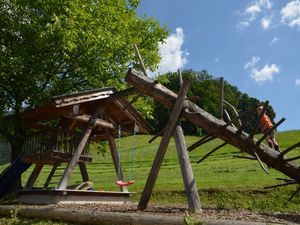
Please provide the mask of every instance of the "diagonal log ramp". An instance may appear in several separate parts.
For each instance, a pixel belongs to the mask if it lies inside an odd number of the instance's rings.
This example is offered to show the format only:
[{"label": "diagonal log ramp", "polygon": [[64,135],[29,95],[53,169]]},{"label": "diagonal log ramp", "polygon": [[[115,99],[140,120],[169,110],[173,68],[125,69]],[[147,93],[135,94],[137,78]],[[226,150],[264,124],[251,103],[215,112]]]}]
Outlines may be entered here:
[{"label": "diagonal log ramp", "polygon": [[[182,116],[199,127],[203,128],[207,132],[212,136],[220,138],[226,143],[228,143],[240,149],[255,157],[256,153],[260,160],[269,166],[283,173],[294,180],[295,182],[300,184],[300,166],[288,160],[280,154],[254,138],[249,138],[249,134],[243,132],[239,132],[235,127],[226,125],[224,121],[216,118],[189,100],[184,100],[181,115]],[[178,95],[168,89],[164,86],[145,76],[131,69],[127,72],[126,81],[132,85],[141,93],[150,96],[164,105],[168,109],[172,110]]]}]

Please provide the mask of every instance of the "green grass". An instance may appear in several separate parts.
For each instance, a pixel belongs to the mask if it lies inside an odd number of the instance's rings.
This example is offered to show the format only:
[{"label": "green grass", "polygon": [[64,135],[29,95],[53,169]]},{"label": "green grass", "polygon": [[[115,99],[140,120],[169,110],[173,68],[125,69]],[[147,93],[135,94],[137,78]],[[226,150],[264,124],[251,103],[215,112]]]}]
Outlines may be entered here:
[{"label": "green grass", "polygon": [[[260,167],[257,161],[235,158],[231,155],[240,151],[229,145],[224,147],[213,154],[199,165],[195,162],[223,141],[219,140],[214,140],[200,147],[189,154],[201,201],[203,207],[211,207],[220,209],[231,208],[249,209],[254,210],[292,212],[299,211],[300,197],[296,196],[289,204],[286,204],[288,199],[296,189],[296,186],[291,186],[266,190],[262,187],[277,184],[276,178],[287,178],[285,175],[273,169],[270,169],[270,174],[265,174]],[[125,178],[135,180],[135,184],[129,186],[129,190],[135,193],[132,200],[138,202],[153,162],[158,147],[160,142],[160,138],[156,139],[153,143],[148,144],[148,140],[152,137],[147,135],[137,135],[134,142],[136,147],[134,151],[135,155],[133,164],[131,162],[132,146],[133,142],[131,137],[123,138],[120,140],[121,150],[121,160]],[[172,138],[162,165],[149,204],[182,204],[186,205],[187,201],[184,194],[184,188],[174,142]],[[102,154],[97,154],[97,149],[95,145],[92,151],[93,159],[93,163],[87,165],[87,167],[91,181],[93,181],[95,190],[118,191],[119,187],[115,184],[116,176],[110,154],[103,157]],[[282,132],[277,134],[277,139],[282,150],[299,141],[300,137],[300,131],[290,131],[288,132]],[[52,167],[47,166],[42,169],[42,174],[36,184],[38,187],[43,185]],[[80,184],[82,179],[78,168],[77,167],[71,178],[70,184]],[[188,147],[200,138],[199,137],[186,136],[186,143]],[[24,183],[32,171],[31,167],[22,177]],[[297,148],[287,155],[292,156],[299,155],[299,148]],[[131,178],[131,166],[133,165],[133,175]],[[1,166],[0,171],[6,167]]]}]

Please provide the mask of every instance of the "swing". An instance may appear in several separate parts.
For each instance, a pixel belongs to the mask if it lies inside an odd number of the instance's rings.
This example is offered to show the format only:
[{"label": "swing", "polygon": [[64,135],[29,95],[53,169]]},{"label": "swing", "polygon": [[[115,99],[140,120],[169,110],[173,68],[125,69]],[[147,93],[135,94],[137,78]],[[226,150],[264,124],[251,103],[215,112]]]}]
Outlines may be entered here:
[{"label": "swing", "polygon": [[[128,181],[124,181],[120,179],[121,175],[120,152],[121,147],[120,143],[121,135],[121,126],[119,123],[118,136],[118,180],[116,182],[117,185],[121,187],[131,185],[135,183],[136,182],[132,179],[131,179]],[[134,129],[132,139],[132,149],[131,166],[131,178],[133,175],[133,167],[134,157],[135,145],[134,141],[135,141],[136,128],[136,124],[134,124]]]}]

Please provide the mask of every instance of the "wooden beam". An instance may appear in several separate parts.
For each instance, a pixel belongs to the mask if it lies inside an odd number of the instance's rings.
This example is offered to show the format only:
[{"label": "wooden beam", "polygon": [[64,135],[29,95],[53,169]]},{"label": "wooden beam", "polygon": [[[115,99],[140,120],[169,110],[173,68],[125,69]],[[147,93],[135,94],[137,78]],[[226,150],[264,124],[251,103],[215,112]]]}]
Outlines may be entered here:
[{"label": "wooden beam", "polygon": [[226,143],[224,143],[218,146],[212,150],[199,160],[197,162],[198,164],[204,160],[213,153],[219,149],[225,146],[226,145],[228,144]]},{"label": "wooden beam", "polygon": [[212,137],[211,135],[207,135],[205,136],[201,139],[190,146],[189,146],[187,150],[190,152],[195,149],[204,144],[215,139],[217,137]]},{"label": "wooden beam", "polygon": [[[116,129],[114,125],[114,124],[111,123],[106,120],[98,118],[97,118],[95,122],[95,126],[98,126],[106,129],[110,129],[112,130]],[[89,122],[89,121],[91,117],[90,115],[83,115],[72,117],[74,116],[65,115],[65,117],[70,118],[77,121],[85,122]]]},{"label": "wooden beam", "polygon": [[96,123],[98,116],[102,113],[103,109],[102,107],[98,106],[94,111],[92,115],[89,119],[89,121],[81,139],[81,140],[73,156],[68,164],[68,165],[58,185],[57,189],[60,190],[66,189],[67,185],[68,185],[68,181],[83,151],[85,146]]},{"label": "wooden beam", "polygon": [[58,166],[58,164],[54,164],[52,167],[52,168],[49,174],[43,187],[45,189],[48,187],[52,179],[52,178],[56,171]]},{"label": "wooden beam", "polygon": [[224,99],[224,77],[221,77],[220,80],[220,119],[223,120],[224,114],[224,101],[223,103]]},{"label": "wooden beam", "polygon": [[290,185],[297,184],[297,182],[293,180],[294,181],[291,181],[280,184],[270,186],[264,187],[264,189],[268,189],[278,187],[286,186]]},{"label": "wooden beam", "polygon": [[188,90],[190,83],[186,80],[180,89],[179,92],[178,96],[176,100],[168,121],[156,155],[150,172],[143,192],[139,203],[138,208],[140,210],[144,210],[147,206],[154,186],[159,172],[160,167],[166,152],[168,145],[169,142],[174,130],[177,123],[177,121],[181,112],[183,102]]},{"label": "wooden beam", "polygon": [[89,181],[89,178],[87,170],[86,165],[84,162],[80,162],[78,163],[79,165],[81,174],[83,182]]},{"label": "wooden beam", "polygon": [[294,149],[294,148],[299,147],[300,147],[300,142],[297,143],[289,147],[283,151],[281,152],[283,153],[279,153],[281,154],[277,157],[279,158],[283,158],[283,156]]},{"label": "wooden beam", "polygon": [[188,203],[188,211],[192,212],[193,213],[198,213],[202,211],[201,208],[201,204],[199,195],[192,169],[190,162],[190,160],[186,146],[186,145],[183,132],[181,125],[177,125],[174,131],[174,136],[176,147],[179,163],[181,170],[186,195]]},{"label": "wooden beam", "polygon": [[[107,135],[108,139],[108,143],[110,148],[111,158],[112,156],[113,164],[115,169],[116,175],[118,180],[122,180],[123,182],[124,178],[121,164],[119,164],[119,159],[120,161],[118,154],[118,149],[115,140],[114,135],[108,130],[106,130]],[[125,186],[121,187],[120,188],[123,193],[124,192],[128,192],[128,188]]]},{"label": "wooden beam", "polygon": [[37,163],[35,167],[30,176],[26,184],[23,189],[27,190],[31,190],[41,171],[44,165],[45,164]]},{"label": "wooden beam", "polygon": [[148,142],[148,143],[152,143],[157,137],[161,136],[164,132],[164,127],[163,129],[156,133]]}]

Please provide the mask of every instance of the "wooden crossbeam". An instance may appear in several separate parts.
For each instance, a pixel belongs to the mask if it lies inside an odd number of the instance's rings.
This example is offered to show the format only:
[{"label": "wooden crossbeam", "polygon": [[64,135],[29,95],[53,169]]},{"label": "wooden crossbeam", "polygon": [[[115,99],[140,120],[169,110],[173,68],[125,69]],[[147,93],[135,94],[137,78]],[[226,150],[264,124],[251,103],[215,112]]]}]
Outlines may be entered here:
[{"label": "wooden crossbeam", "polygon": [[271,128],[257,141],[256,145],[259,146],[264,139],[269,135],[270,135],[272,131],[276,129],[281,123],[285,121],[285,118],[283,118],[278,122]]},{"label": "wooden crossbeam", "polygon": [[212,150],[199,160],[197,162],[198,164],[204,160],[208,157],[213,153],[224,146],[228,144],[226,142],[218,146]]},{"label": "wooden crossbeam", "polygon": [[286,186],[290,185],[297,184],[297,181],[292,180],[292,181],[279,184],[270,186],[264,187],[264,189],[269,189],[279,187]]},{"label": "wooden crossbeam", "polygon": [[187,150],[190,152],[195,149],[204,144],[210,141],[211,141],[217,137],[213,137],[209,135],[207,135],[205,136],[201,139],[190,146],[189,146]]},{"label": "wooden crossbeam", "polygon": [[190,82],[187,80],[185,80],[179,91],[178,96],[176,100],[168,121],[162,138],[150,172],[142,194],[141,197],[138,207],[139,210],[144,210],[147,206],[158,175],[159,171],[161,165],[167,149],[169,142],[177,123],[178,118],[179,118],[185,97],[188,91],[189,85],[190,87]]},{"label": "wooden crossbeam", "polygon": [[296,190],[291,196],[288,200],[290,202],[300,191],[300,185]]},{"label": "wooden crossbeam", "polygon": [[163,134],[165,128],[163,128],[163,129],[156,133],[148,142],[148,143],[152,143],[155,139]]},{"label": "wooden crossbeam", "polygon": [[283,151],[282,152],[281,154],[280,152],[280,156],[279,154],[278,158],[283,158],[283,156],[297,147],[300,147],[300,142],[297,143],[289,147]]},{"label": "wooden crossbeam", "polygon": [[257,160],[255,157],[249,156],[240,155],[234,154],[233,157],[245,159],[253,160]]},{"label": "wooden crossbeam", "polygon": [[300,156],[295,156],[297,157],[288,158],[290,159],[285,159],[286,162],[293,161],[300,159]]},{"label": "wooden crossbeam", "polygon": [[266,169],[263,163],[257,153],[254,149],[251,149],[251,150],[253,153],[255,157],[259,163],[260,167],[263,169],[266,174],[269,174],[268,170]]}]

